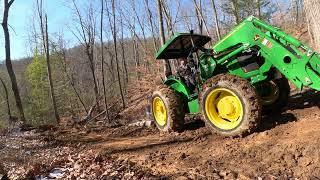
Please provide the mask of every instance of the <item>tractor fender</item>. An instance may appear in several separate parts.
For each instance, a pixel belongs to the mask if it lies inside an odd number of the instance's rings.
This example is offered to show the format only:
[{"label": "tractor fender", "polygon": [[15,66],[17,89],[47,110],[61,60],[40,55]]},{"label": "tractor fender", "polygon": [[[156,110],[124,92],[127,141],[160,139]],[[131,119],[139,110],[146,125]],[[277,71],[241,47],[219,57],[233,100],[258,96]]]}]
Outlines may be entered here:
[{"label": "tractor fender", "polygon": [[168,77],[164,82],[164,84],[168,86],[185,97],[185,98],[189,99],[190,97],[190,92],[188,88],[183,81],[182,82],[179,78],[173,77]]}]

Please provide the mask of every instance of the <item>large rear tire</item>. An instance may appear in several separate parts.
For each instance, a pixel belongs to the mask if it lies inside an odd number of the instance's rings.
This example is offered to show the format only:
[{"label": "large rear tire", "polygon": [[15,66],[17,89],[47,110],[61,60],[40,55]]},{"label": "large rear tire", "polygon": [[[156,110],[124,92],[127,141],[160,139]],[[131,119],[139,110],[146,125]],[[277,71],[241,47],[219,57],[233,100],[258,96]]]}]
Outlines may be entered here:
[{"label": "large rear tire", "polygon": [[185,109],[184,106],[183,101],[179,94],[175,93],[174,90],[171,89],[167,87],[163,87],[153,93],[151,100],[151,110],[154,121],[157,127],[160,131],[168,132],[172,131],[175,132],[183,130],[184,124]]},{"label": "large rear tire", "polygon": [[241,136],[246,135],[252,133],[256,129],[261,118],[261,106],[258,95],[255,90],[247,80],[228,74],[221,74],[207,80],[203,86],[203,90],[200,96],[200,99],[203,117],[207,126],[212,131],[221,135],[226,136]]}]

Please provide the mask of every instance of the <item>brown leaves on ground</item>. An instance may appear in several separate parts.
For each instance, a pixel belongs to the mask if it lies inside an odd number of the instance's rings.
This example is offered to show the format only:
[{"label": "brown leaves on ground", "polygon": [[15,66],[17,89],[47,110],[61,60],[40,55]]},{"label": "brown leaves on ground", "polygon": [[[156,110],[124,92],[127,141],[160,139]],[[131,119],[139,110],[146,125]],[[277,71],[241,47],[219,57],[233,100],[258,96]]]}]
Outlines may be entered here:
[{"label": "brown leaves on ground", "polygon": [[280,114],[270,114],[264,118],[257,132],[243,138],[225,138],[211,133],[200,122],[192,122],[186,125],[185,131],[180,133],[160,133],[154,128],[127,126],[112,128],[103,128],[98,131],[73,129],[48,130],[43,132],[39,132],[35,130],[21,133],[17,133],[0,137],[0,156],[5,170],[12,179],[30,177],[50,177],[60,177],[64,179],[71,179],[83,177],[87,179],[153,179],[165,178],[172,179],[276,179],[305,178],[309,179],[320,177],[320,161],[319,157],[320,135],[318,129],[320,128],[319,93],[308,91],[301,93],[292,94],[288,107]]},{"label": "brown leaves on ground", "polygon": [[[87,143],[84,139],[82,142],[80,138],[88,134],[74,130],[54,131],[46,131],[41,133],[36,130],[25,132],[20,132],[0,137],[0,156],[4,166],[0,166],[0,174],[3,175],[7,174],[12,179],[37,178],[49,178],[72,179],[80,178],[85,179],[148,179],[154,177],[149,171],[150,170],[135,166],[136,164],[127,159],[118,159],[108,156],[102,156],[99,151],[94,149],[87,144],[92,140],[91,144],[94,142],[94,138],[89,139]],[[79,139],[78,140],[72,139],[72,135]],[[114,133],[119,134],[115,130],[110,135]]]}]

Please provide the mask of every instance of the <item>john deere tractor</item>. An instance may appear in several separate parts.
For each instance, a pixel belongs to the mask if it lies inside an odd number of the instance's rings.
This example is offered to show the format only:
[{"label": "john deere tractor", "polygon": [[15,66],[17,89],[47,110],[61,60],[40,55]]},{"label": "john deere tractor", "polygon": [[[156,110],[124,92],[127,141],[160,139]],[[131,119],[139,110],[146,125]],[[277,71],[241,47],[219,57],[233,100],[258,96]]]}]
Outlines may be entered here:
[{"label": "john deere tractor", "polygon": [[162,131],[178,131],[184,128],[184,117],[187,113],[194,114],[201,114],[206,124],[212,131],[225,136],[240,136],[253,132],[259,124],[263,112],[278,110],[286,106],[290,90],[288,79],[300,90],[305,87],[320,91],[320,56],[309,47],[279,29],[251,16],[246,19],[211,48],[204,48],[206,44],[211,41],[210,37],[192,33],[177,33],[163,45],[156,55],[156,59],[176,59],[181,62],[176,74],[167,76],[161,87],[154,92],[151,101],[152,113],[157,127]]}]

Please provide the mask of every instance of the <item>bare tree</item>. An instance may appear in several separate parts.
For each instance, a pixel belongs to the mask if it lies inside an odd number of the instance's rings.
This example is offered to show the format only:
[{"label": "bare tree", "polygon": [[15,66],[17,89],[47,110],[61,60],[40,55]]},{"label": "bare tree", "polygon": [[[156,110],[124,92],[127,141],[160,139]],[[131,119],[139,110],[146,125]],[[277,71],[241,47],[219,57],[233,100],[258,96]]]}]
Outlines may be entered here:
[{"label": "bare tree", "polygon": [[[167,29],[167,33],[169,37],[174,35],[176,21],[177,19],[176,17],[178,16],[180,7],[180,1],[177,1],[178,5],[177,4],[176,9],[177,13],[176,11],[175,19],[173,19],[172,13],[169,8],[169,5],[167,0],[161,0],[162,8],[163,12],[165,16],[166,23]],[[176,72],[176,70],[178,66],[178,60],[173,60],[169,61],[169,63],[171,72]]]},{"label": "bare tree", "polygon": [[299,0],[290,0],[291,11],[291,15],[294,22],[297,24],[299,20]]},{"label": "bare tree", "polygon": [[148,15],[148,20],[151,31],[152,36],[153,40],[154,51],[156,52],[157,50],[157,41],[155,35],[156,35],[155,31],[154,24],[152,17],[152,13],[149,6],[149,0],[145,0],[145,4]]},{"label": "bare tree", "polygon": [[[143,41],[144,53],[144,57],[146,57],[147,49],[147,38],[144,21],[145,19],[142,18],[145,17],[141,15],[141,12],[138,12],[136,8],[136,2],[133,0],[131,2],[131,4],[133,12],[134,13],[136,18],[134,19],[137,20],[138,25],[142,33]],[[144,62],[146,63],[142,64],[150,71],[150,63],[147,61]]]},{"label": "bare tree", "polygon": [[237,0],[231,0],[230,4],[231,2],[232,14],[234,17],[235,23],[238,24],[240,23],[240,17],[238,9],[239,9],[238,6],[239,5]]},{"label": "bare tree", "polygon": [[51,66],[50,61],[49,41],[48,34],[48,27],[47,16],[45,13],[45,19],[43,19],[43,10],[42,6],[43,2],[42,0],[37,0],[37,7],[40,24],[41,33],[42,39],[43,48],[46,55],[47,70],[48,76],[49,86],[51,99],[55,117],[55,119],[58,123],[60,122],[60,118],[58,113],[56,100],[54,90],[52,78]]},{"label": "bare tree", "polygon": [[[124,20],[123,25],[129,29],[131,33],[132,38],[135,38],[138,45],[139,43],[141,47],[144,50],[148,49],[147,48],[144,43],[139,36],[137,32],[136,25],[136,16],[130,16],[128,17],[122,9],[120,9],[120,13],[122,16],[122,20]],[[128,9],[127,11],[129,11]],[[131,17],[133,18],[130,18]]]},{"label": "bare tree", "polygon": [[114,54],[113,54],[111,49],[110,48],[111,44],[110,46],[111,42],[110,44],[108,39],[107,41],[109,42],[104,46],[106,47],[104,47],[107,52],[109,56],[109,58],[110,66],[109,63],[105,61],[105,63],[107,66],[108,70],[111,75],[111,81],[114,82],[116,78],[115,79],[114,63]]},{"label": "bare tree", "polygon": [[193,0],[197,13],[202,23],[205,28],[207,35],[210,36],[209,30],[205,19],[203,15],[201,3],[201,0],[200,0],[199,5],[197,4],[196,0]]},{"label": "bare tree", "polygon": [[256,0],[257,10],[258,18],[261,19],[262,19],[261,8],[261,0]]},{"label": "bare tree", "polygon": [[61,37],[60,44],[59,43],[60,52],[60,56],[62,56],[63,60],[63,67],[64,72],[67,76],[69,83],[77,97],[87,114],[88,112],[88,111],[84,103],[84,102],[81,97],[80,94],[76,88],[73,75],[71,74],[73,73],[69,73],[67,66],[66,47],[65,49],[65,47],[63,37]]},{"label": "bare tree", "polygon": [[188,9],[184,8],[183,8],[181,13],[182,23],[185,29],[189,31],[193,29],[193,24],[194,22],[191,15],[190,16],[190,11]]},{"label": "bare tree", "polygon": [[[168,4],[166,0],[161,0],[161,5],[163,13],[164,13],[167,27],[167,33],[170,37],[171,36],[174,34],[174,24],[171,13],[169,9],[169,8]],[[178,8],[181,5],[177,6]],[[178,3],[180,4],[179,0]],[[178,9],[177,7],[177,12],[178,10]]]},{"label": "bare tree", "polygon": [[46,46],[46,56],[47,68],[50,91],[50,94],[54,111],[55,118],[58,123],[60,123],[60,118],[58,113],[56,100],[54,90],[52,78],[51,68],[50,59],[49,47],[48,28],[48,24],[47,15],[45,15],[45,34],[46,40],[45,38]]},{"label": "bare tree", "polygon": [[0,76],[0,81],[3,87],[5,93],[5,97],[7,106],[7,111],[9,119],[10,120],[11,120],[12,114],[11,115],[10,103],[8,93],[7,87],[5,83],[1,77]]},{"label": "bare tree", "polygon": [[[163,20],[163,11],[162,4],[161,0],[157,0],[158,11],[159,25],[159,29],[160,39],[161,45],[164,45],[165,41],[164,27]],[[165,61],[164,59],[164,72],[165,76],[168,76],[172,74],[171,67],[169,62],[170,61],[166,59]]]},{"label": "bare tree", "polygon": [[[145,45],[139,37],[136,31],[136,16],[134,16],[133,15],[132,20],[129,20],[121,11],[122,15],[122,20],[125,20],[127,24],[126,24],[130,30],[131,32],[132,46],[133,56],[133,60],[135,64],[135,68],[136,70],[135,72],[137,80],[140,80],[140,74],[139,69],[141,64],[140,61],[139,45],[139,42],[141,46],[145,51],[146,49]],[[135,2],[131,1],[129,2],[133,2],[133,3]],[[131,5],[132,7],[135,5]]]},{"label": "bare tree", "polygon": [[213,12],[214,16],[215,26],[216,34],[219,41],[221,39],[220,28],[218,18],[217,11],[216,7],[215,0],[211,0],[212,4]]},{"label": "bare tree", "polygon": [[310,42],[313,46],[314,44],[314,39],[313,34],[311,28],[310,21],[307,17],[307,23],[308,33],[310,40]]},{"label": "bare tree", "polygon": [[78,33],[73,33],[81,44],[84,46],[86,54],[88,58],[89,65],[91,72],[92,77],[94,86],[95,104],[97,104],[96,108],[97,107],[99,107],[99,94],[97,80],[95,69],[94,54],[95,36],[96,30],[96,26],[95,17],[92,5],[92,3],[90,3],[87,14],[87,19],[85,22],[80,12],[77,5],[74,0],[72,0],[73,5],[75,9],[76,15],[78,19],[80,28],[76,28],[77,32]]},{"label": "bare tree", "polygon": [[120,71],[119,64],[117,42],[117,33],[116,18],[115,1],[116,0],[112,0],[112,18],[110,17],[110,13],[108,9],[108,19],[110,24],[110,28],[112,33],[113,39],[114,50],[116,65],[117,72],[118,84],[120,92],[122,103],[123,110],[126,107],[125,102],[122,86],[121,81]]},{"label": "bare tree", "polygon": [[136,17],[136,19],[141,30],[143,38],[144,43],[144,47],[148,46],[147,45],[147,42],[145,28],[143,20],[140,18],[142,17],[140,13],[137,12],[136,8],[135,1],[133,0],[131,4],[133,12]]},{"label": "bare tree", "polygon": [[101,68],[102,82],[103,88],[104,104],[105,106],[106,116],[109,122],[110,122],[109,112],[108,109],[108,105],[106,91],[105,78],[104,61],[104,50],[103,33],[103,29],[104,11],[104,0],[101,0],[101,9],[100,26],[100,36],[101,54]]},{"label": "bare tree", "polygon": [[140,75],[139,71],[140,63],[139,53],[137,39],[135,35],[135,27],[132,34],[132,42],[133,58],[135,63],[136,71],[136,76],[139,81],[140,79]]},{"label": "bare tree", "polygon": [[[195,11],[197,19],[199,31],[201,35],[203,32],[203,22],[200,16],[198,9],[198,5],[196,1],[197,0],[193,0]],[[202,7],[202,1],[200,0],[199,3],[199,8],[201,11]]]},{"label": "bare tree", "polygon": [[24,124],[26,120],[25,119],[23,108],[20,96],[19,89],[17,83],[16,78],[12,65],[11,59],[10,40],[10,36],[8,26],[8,22],[9,10],[14,1],[15,0],[9,0],[11,1],[5,0],[4,1],[4,9],[2,25],[4,31],[5,43],[5,60],[8,73],[11,81],[12,91],[13,91],[16,103],[16,106],[19,112],[20,119]]},{"label": "bare tree", "polygon": [[307,19],[308,20],[312,36],[311,38],[313,39],[315,46],[316,50],[319,51],[320,51],[320,20],[319,22],[320,16],[320,10],[319,12],[320,6],[320,1],[316,0],[304,0],[304,7]]},{"label": "bare tree", "polygon": [[125,45],[124,38],[124,31],[123,16],[121,15],[120,23],[121,27],[121,45],[122,59],[124,71],[124,75],[125,83],[126,84],[129,82],[128,71],[126,58],[125,54],[125,50],[124,43]]}]

